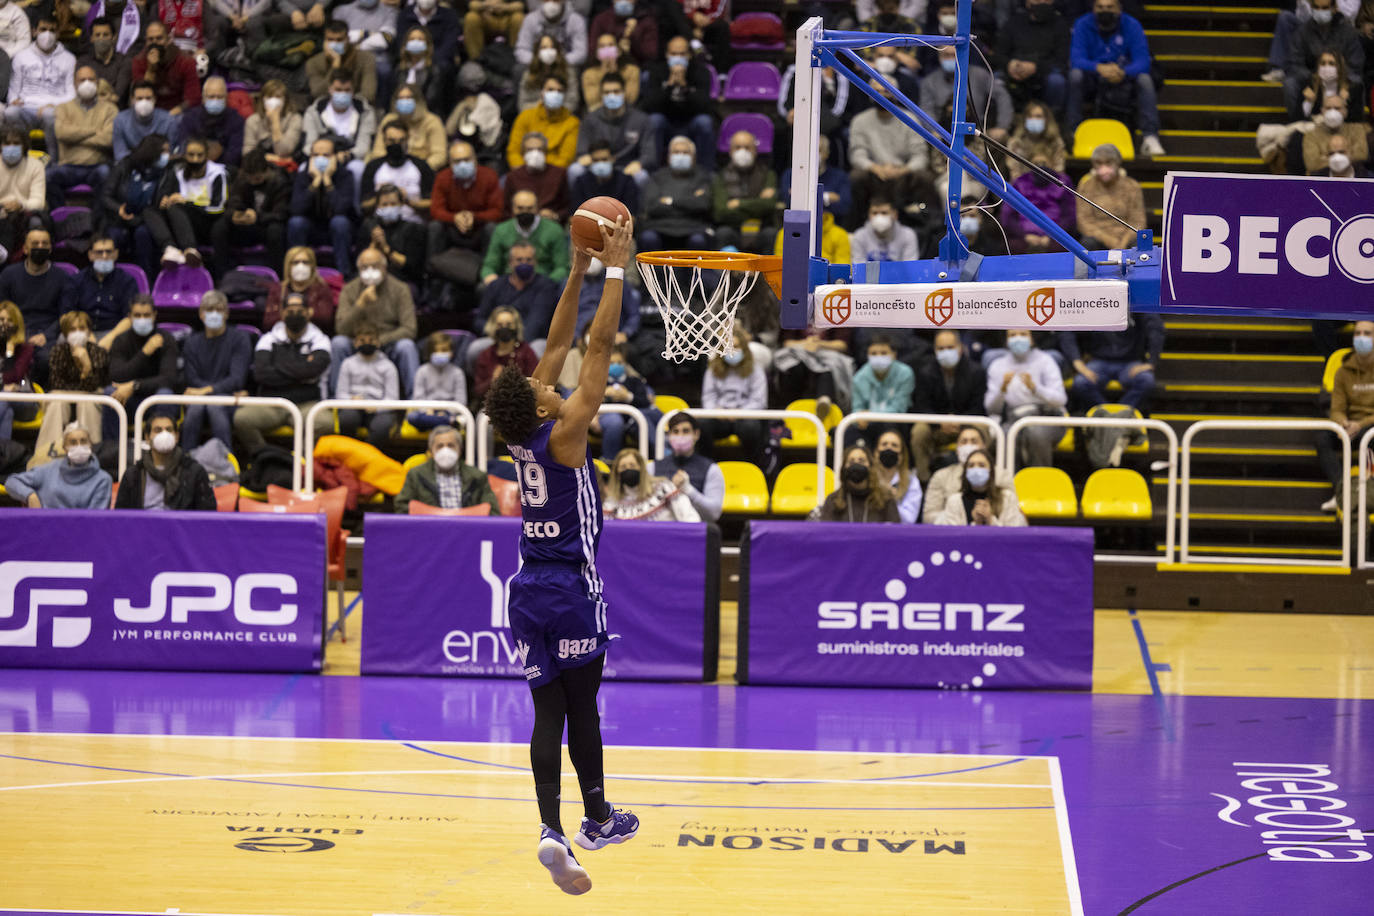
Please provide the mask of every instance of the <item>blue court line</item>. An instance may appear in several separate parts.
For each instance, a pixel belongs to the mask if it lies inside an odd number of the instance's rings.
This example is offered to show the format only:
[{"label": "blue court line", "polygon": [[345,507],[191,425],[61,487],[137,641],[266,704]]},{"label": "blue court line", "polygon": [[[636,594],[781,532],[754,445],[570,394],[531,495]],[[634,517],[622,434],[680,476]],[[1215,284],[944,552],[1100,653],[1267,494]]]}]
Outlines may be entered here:
[{"label": "blue court line", "polygon": [[[448,799],[511,802],[528,805],[531,799],[527,796],[511,797],[455,794],[301,784],[237,777],[204,777],[195,775],[139,770],[5,754],[0,754],[0,759],[10,759],[54,765],[115,771],[154,776],[229,782],[260,786],[272,786],[316,790]],[[694,804],[626,801],[627,806],[649,808],[809,811],[938,811],[1033,810],[1055,810],[1053,805],[902,807],[886,806],[815,806]]]},{"label": "blue court line", "polygon": [[1170,670],[1168,663],[1153,663],[1136,609],[1130,607],[1128,611],[1141,654],[1143,664],[1149,680],[1161,723],[1164,728],[1167,741],[1174,742],[1176,738],[1172,720],[1168,717],[1164,699],[1158,680],[1157,672]]},{"label": "blue court line", "polygon": [[263,720],[271,719],[280,705],[293,690],[303,675],[297,672],[289,676],[283,688],[271,699],[259,718]]}]

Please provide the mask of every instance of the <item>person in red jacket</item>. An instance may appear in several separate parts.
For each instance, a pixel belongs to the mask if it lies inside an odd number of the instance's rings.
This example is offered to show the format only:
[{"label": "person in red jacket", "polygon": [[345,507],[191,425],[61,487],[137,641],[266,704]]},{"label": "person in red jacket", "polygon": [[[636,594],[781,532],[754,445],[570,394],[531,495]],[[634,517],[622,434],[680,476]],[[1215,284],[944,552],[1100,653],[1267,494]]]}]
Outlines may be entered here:
[{"label": "person in red jacket", "polygon": [[450,166],[436,175],[431,193],[429,233],[430,271],[460,286],[475,287],[492,225],[502,219],[503,198],[498,176],[492,168],[477,164],[474,146],[461,140],[452,143],[449,150]]},{"label": "person in red jacket", "polygon": [[204,8],[202,0],[158,0],[158,19],[165,24],[176,47],[190,57],[205,46],[204,33]]},{"label": "person in red jacket", "polygon": [[145,50],[132,60],[132,81],[136,83],[145,79],[154,85],[156,106],[180,117],[183,111],[201,104],[201,87],[197,77],[195,63],[191,56],[179,50],[172,42],[168,27],[154,19],[145,29]]}]

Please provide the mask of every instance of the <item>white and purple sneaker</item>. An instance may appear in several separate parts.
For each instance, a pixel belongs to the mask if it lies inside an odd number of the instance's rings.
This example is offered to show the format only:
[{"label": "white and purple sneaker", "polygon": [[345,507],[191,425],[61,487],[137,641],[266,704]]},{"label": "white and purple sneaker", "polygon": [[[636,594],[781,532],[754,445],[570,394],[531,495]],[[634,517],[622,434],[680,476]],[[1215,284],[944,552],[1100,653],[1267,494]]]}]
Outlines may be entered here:
[{"label": "white and purple sneaker", "polygon": [[537,855],[539,862],[549,870],[555,884],[567,894],[576,895],[584,894],[591,889],[591,880],[587,873],[576,860],[569,844],[564,836],[541,823],[541,832]]},{"label": "white and purple sneaker", "polygon": [[590,818],[584,818],[579,831],[575,837],[575,842],[584,849],[591,850],[600,849],[608,845],[623,843],[631,839],[636,835],[640,825],[638,817],[631,812],[612,808],[611,817],[604,823],[598,823]]}]

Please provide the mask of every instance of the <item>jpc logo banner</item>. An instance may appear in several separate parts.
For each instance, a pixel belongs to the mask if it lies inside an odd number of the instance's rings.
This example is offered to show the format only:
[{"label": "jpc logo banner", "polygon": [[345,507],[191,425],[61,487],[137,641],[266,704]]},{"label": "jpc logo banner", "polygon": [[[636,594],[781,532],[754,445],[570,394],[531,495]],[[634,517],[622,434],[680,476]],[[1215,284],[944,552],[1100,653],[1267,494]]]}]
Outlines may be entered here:
[{"label": "jpc logo banner", "polygon": [[1161,285],[1161,309],[1214,309],[1249,314],[1279,313],[1293,317],[1374,317],[1374,180],[1190,173],[1171,173],[1165,181],[1164,250]]},{"label": "jpc logo banner", "polygon": [[15,510],[0,527],[0,667],[108,668],[213,671],[317,671],[321,669],[325,555],[324,516],[289,515],[253,516],[191,512]]},{"label": "jpc logo banner", "polygon": [[1090,529],[901,526],[839,523],[751,522],[742,569],[738,667],[740,683],[765,684],[957,688],[1091,688],[1093,641],[1093,535]]}]

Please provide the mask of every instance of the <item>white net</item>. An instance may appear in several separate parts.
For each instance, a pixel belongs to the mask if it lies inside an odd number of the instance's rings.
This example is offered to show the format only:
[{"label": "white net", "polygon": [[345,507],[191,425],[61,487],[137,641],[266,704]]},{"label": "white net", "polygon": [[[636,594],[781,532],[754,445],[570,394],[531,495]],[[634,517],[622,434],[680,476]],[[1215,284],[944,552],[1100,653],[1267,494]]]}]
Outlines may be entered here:
[{"label": "white net", "polygon": [[734,322],[739,303],[750,293],[759,277],[759,271],[742,267],[751,256],[731,256],[708,252],[645,253],[639,257],[642,283],[660,311],[665,327],[664,357],[680,363],[705,356],[709,358],[730,353],[734,348]]}]

